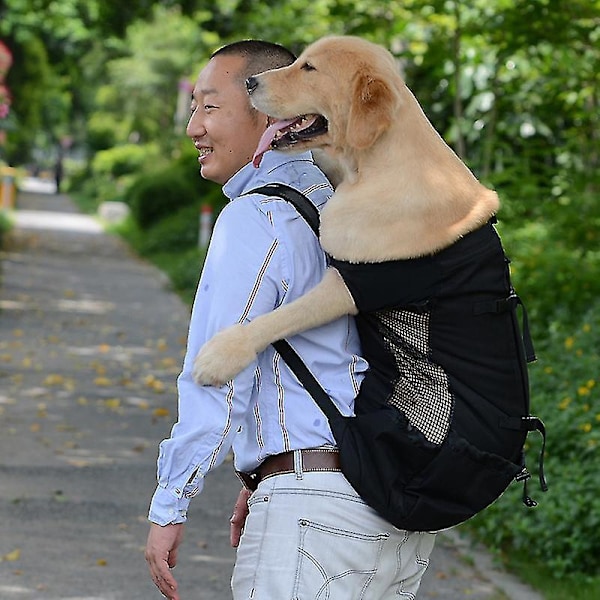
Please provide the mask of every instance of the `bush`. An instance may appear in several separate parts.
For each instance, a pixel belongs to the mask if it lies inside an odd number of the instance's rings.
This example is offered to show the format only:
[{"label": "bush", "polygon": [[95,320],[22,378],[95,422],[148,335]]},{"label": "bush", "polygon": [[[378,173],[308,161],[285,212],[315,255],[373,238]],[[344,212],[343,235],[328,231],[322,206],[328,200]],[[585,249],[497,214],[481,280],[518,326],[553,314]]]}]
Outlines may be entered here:
[{"label": "bush", "polygon": [[551,330],[560,323],[562,327],[576,327],[579,318],[594,302],[600,295],[600,253],[597,249],[586,251],[585,247],[567,243],[565,237],[555,223],[541,222],[530,222],[517,229],[508,226],[505,232],[501,221],[500,228],[506,252],[512,261],[511,266],[512,279],[516,289],[527,307],[535,341],[543,341]]},{"label": "bush", "polygon": [[201,271],[204,262],[206,249],[192,248],[188,248],[187,250],[173,254],[174,253],[152,255],[152,262],[168,274],[172,287],[189,306],[191,306]]},{"label": "bush", "polygon": [[206,252],[206,248],[198,249],[199,217],[197,204],[184,207],[176,213],[145,230],[141,229],[131,217],[121,224],[115,227],[116,231],[131,245],[136,252],[148,259],[167,274],[174,290],[178,292],[185,302],[191,305]]},{"label": "bush", "polygon": [[92,174],[107,177],[118,178],[124,175],[139,173],[145,169],[148,169],[151,164],[160,159],[160,151],[158,146],[154,144],[139,145],[137,144],[125,144],[97,152],[92,161]]},{"label": "bush", "polygon": [[0,252],[4,246],[5,235],[12,227],[12,222],[4,211],[0,209]]},{"label": "bush", "polygon": [[[532,411],[545,421],[548,438],[546,472],[550,489],[546,495],[537,490],[535,475],[529,493],[540,502],[538,508],[517,510],[521,488],[515,485],[494,505],[470,522],[470,526],[488,542],[500,548],[526,549],[528,556],[547,566],[556,576],[577,572],[592,575],[600,570],[600,495],[600,473],[598,469],[600,445],[600,382],[597,378],[600,361],[600,301],[585,313],[575,330],[562,326],[555,327],[545,342],[537,349],[540,360],[531,369]],[[529,469],[533,472],[539,443],[532,439],[528,454]]]},{"label": "bush", "polygon": [[198,175],[181,164],[175,164],[159,172],[140,176],[133,182],[126,195],[126,200],[130,206],[135,219],[142,229],[146,229],[171,215],[182,207],[194,204],[198,206],[205,201],[215,205],[222,202],[222,195],[219,187],[202,180]]},{"label": "bush", "polygon": [[136,250],[143,255],[171,252],[175,254],[189,248],[194,248],[198,246],[199,226],[199,202],[183,207],[173,214],[155,223],[152,227],[139,231],[133,244]]}]

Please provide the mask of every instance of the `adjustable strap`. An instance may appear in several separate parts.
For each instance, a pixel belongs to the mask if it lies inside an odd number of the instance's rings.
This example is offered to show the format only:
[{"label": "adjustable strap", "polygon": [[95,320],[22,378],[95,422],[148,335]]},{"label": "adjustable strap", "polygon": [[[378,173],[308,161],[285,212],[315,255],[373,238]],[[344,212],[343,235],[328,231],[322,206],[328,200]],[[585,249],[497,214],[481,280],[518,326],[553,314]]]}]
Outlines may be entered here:
[{"label": "adjustable strap", "polygon": [[[539,454],[538,465],[538,472],[540,487],[543,492],[548,492],[548,487],[544,471],[544,459],[546,443],[546,432],[544,423],[537,417],[529,415],[522,417],[508,417],[500,420],[499,427],[520,431],[527,431],[525,432],[538,431],[542,437],[542,447]],[[515,478],[517,481],[524,481],[523,500],[524,504],[529,507],[533,507],[537,506],[537,502],[530,497],[527,492],[527,481],[531,476],[525,467]]]},{"label": "adjustable strap", "polygon": [[[286,340],[279,340],[272,344],[300,382],[311,396],[330,422],[341,416],[334,403],[296,352]],[[272,183],[250,190],[247,194],[254,193],[282,198],[292,204],[313,230],[316,236],[319,237],[319,229],[320,219],[318,210],[310,200],[296,189],[281,183]]]},{"label": "adjustable strap", "polygon": [[527,313],[525,306],[519,296],[512,290],[510,294],[507,298],[500,299],[484,302],[478,302],[474,304],[474,314],[478,315],[486,313],[501,313],[515,310],[517,306],[521,305],[523,314],[522,335],[526,358],[527,362],[533,362],[537,359],[531,337]]},{"label": "adjustable strap", "polygon": [[280,340],[273,343],[273,346],[281,356],[300,382],[311,396],[315,402],[328,419],[330,423],[341,416],[337,408],[331,399],[290,344],[285,340]]},{"label": "adjustable strap", "polygon": [[318,210],[313,203],[309,200],[299,191],[287,185],[280,183],[270,183],[247,192],[247,194],[255,193],[270,196],[279,197],[291,203],[314,231],[316,236],[319,237],[319,229],[320,219]]}]

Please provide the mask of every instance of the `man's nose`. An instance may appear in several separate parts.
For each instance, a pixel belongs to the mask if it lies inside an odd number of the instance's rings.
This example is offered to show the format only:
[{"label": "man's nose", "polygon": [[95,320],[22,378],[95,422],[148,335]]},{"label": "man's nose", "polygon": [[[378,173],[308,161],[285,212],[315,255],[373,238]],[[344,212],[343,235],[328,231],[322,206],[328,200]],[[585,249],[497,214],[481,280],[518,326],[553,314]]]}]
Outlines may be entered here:
[{"label": "man's nose", "polygon": [[190,116],[186,129],[186,133],[188,137],[195,137],[199,136],[204,135],[205,131],[200,115],[200,111],[197,109],[195,109]]},{"label": "man's nose", "polygon": [[258,80],[256,77],[252,76],[246,80],[246,87],[249,95],[251,95],[255,90],[258,86]]}]

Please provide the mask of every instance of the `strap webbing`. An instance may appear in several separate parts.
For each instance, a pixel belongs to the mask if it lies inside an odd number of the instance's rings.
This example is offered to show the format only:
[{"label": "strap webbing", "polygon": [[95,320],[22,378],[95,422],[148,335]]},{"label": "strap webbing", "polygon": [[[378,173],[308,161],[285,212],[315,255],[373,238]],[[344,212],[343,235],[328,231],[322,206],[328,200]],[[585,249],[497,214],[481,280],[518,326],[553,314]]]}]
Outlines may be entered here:
[{"label": "strap webbing", "polygon": [[[298,380],[312,397],[329,421],[340,417],[339,411],[329,396],[290,344],[285,340],[279,340],[272,344],[275,349],[279,353]],[[254,189],[249,192],[282,198],[292,204],[318,237],[320,220],[318,210],[310,200],[296,189],[281,183],[271,183]]]},{"label": "strap webbing", "polygon": [[473,311],[475,315],[486,313],[500,313],[514,310],[519,304],[522,309],[522,337],[527,363],[537,360],[530,332],[528,317],[526,309],[520,297],[512,290],[510,294],[507,298],[484,302],[478,302],[474,304]]},{"label": "strap webbing", "polygon": [[254,189],[247,193],[255,193],[282,198],[292,204],[313,230],[318,238],[320,220],[318,210],[313,203],[309,200],[299,191],[287,185],[280,183],[271,183]]},{"label": "strap webbing", "polygon": [[331,422],[340,417],[340,413],[334,403],[296,352],[286,340],[280,340],[271,344],[279,353],[299,381],[304,387],[327,418]]}]

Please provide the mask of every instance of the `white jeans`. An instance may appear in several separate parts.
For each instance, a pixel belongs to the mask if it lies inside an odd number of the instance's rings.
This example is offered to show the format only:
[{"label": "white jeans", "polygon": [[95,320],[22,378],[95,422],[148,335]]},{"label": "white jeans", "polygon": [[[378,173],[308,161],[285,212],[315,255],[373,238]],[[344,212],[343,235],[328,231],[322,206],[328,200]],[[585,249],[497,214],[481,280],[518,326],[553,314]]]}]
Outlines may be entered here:
[{"label": "white jeans", "polygon": [[239,547],[232,579],[233,600],[414,600],[436,539],[434,534],[398,530],[381,518],[361,500],[340,472],[311,472],[273,476],[262,481],[249,500],[250,511]]}]

